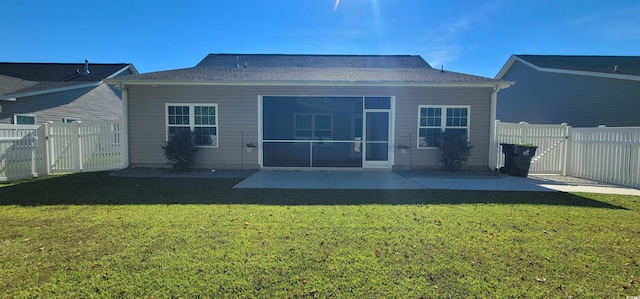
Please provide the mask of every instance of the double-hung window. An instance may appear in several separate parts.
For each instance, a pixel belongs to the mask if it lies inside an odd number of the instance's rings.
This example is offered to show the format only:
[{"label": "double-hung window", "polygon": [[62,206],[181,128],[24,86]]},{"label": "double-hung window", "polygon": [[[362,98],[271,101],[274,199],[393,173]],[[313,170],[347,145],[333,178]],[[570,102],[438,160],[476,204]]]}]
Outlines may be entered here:
[{"label": "double-hung window", "polygon": [[[333,136],[333,129],[332,114],[324,113],[296,113],[294,123],[295,139],[300,140],[331,140]],[[324,143],[315,143],[319,145]]]},{"label": "double-hung window", "polygon": [[460,132],[469,138],[469,124],[470,106],[446,106],[424,105],[419,105],[418,120],[418,148],[427,148],[438,147],[439,143],[439,134],[447,130],[455,130]]},{"label": "double-hung window", "polygon": [[191,131],[194,135],[196,146],[205,146],[218,147],[218,109],[217,104],[167,104],[166,107],[167,140],[171,139],[174,135],[182,131]]}]

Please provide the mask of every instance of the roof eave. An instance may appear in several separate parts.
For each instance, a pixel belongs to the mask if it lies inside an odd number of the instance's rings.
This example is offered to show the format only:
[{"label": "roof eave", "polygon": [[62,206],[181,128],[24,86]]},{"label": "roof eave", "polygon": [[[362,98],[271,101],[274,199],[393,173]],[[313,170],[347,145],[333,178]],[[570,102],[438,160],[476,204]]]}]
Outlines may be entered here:
[{"label": "roof eave", "polygon": [[127,70],[129,70],[133,73],[131,74],[139,74],[137,70],[132,64],[129,64],[115,72],[106,78],[104,79],[109,79],[114,78],[121,74],[123,72]]},{"label": "roof eave", "polygon": [[500,70],[496,76],[493,79],[502,80],[502,78],[505,74],[511,67],[514,62],[515,62],[516,58],[516,56],[515,55],[511,55],[510,57]]},{"label": "roof eave", "polygon": [[499,72],[496,76],[495,79],[501,80],[502,78],[511,67],[516,60],[531,68],[537,71],[544,72],[564,74],[586,76],[606,78],[628,80],[636,81],[640,81],[640,76],[632,75],[610,73],[596,72],[584,71],[570,70],[554,68],[548,68],[540,67],[521,58],[516,56],[517,55],[512,55]]},{"label": "roof eave", "polygon": [[508,81],[462,82],[428,82],[406,81],[396,81],[392,82],[388,81],[234,81],[202,80],[120,80],[114,78],[105,80],[106,83],[113,85],[139,85],[137,86],[146,85],[166,86],[173,85],[207,86],[219,86],[223,85],[232,86],[374,86],[397,87],[490,87],[492,88],[497,86],[502,89],[507,88],[515,83]]},{"label": "roof eave", "polygon": [[12,98],[14,102],[16,98],[28,97],[45,94],[60,92],[90,87],[96,87],[102,84],[103,80],[98,82],[93,82],[85,84],[76,85],[58,88],[47,89],[29,92],[24,93],[12,94],[8,94],[0,96],[0,100],[9,100],[10,102]]}]

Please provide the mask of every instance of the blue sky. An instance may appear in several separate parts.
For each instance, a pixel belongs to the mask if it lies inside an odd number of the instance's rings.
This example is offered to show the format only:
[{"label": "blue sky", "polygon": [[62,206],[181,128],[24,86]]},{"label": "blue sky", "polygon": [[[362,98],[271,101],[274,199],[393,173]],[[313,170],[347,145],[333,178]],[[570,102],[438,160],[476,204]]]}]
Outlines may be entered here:
[{"label": "blue sky", "polygon": [[197,63],[209,53],[350,54],[405,54],[420,55],[434,67],[493,78],[511,54],[610,55],[640,55],[640,1],[636,0],[417,0],[340,0],[336,7],[336,0],[190,0],[179,1],[157,0],[54,0],[0,0],[0,62],[83,62],[85,58],[96,63],[133,63],[140,73],[190,67]]}]

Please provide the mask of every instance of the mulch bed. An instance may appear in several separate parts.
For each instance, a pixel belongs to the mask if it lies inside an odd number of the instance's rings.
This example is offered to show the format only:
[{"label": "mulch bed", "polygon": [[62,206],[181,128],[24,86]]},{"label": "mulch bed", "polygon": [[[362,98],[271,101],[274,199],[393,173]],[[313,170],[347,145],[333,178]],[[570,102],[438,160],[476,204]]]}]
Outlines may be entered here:
[{"label": "mulch bed", "polygon": [[256,170],[250,169],[245,170],[227,169],[193,169],[189,171],[177,171],[172,168],[137,167],[131,167],[129,168],[112,172],[111,176],[128,177],[158,177],[165,178],[169,177],[188,178],[244,178],[249,176],[256,172]]}]

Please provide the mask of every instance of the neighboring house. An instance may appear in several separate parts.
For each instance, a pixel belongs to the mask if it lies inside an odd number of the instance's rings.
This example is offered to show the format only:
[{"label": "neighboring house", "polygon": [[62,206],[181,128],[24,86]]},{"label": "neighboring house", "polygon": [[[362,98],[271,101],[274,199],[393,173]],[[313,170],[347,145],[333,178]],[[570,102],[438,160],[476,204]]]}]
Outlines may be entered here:
[{"label": "neighboring house", "polygon": [[[441,167],[440,152],[435,143],[435,133],[445,129],[465,131],[474,147],[468,167],[488,167],[489,143],[496,95],[500,89],[510,86],[510,82],[434,69],[419,56],[402,55],[384,56],[356,55],[278,55],[210,54],[194,67],[113,78],[106,81],[122,90],[129,135],[129,161],[131,166],[161,166],[167,164],[161,146],[175,133],[182,130],[192,130],[199,148],[195,167],[225,168],[278,168],[295,169],[312,168],[399,169],[413,167]],[[247,143],[257,144],[257,150],[248,153],[244,148]],[[400,144],[410,145],[410,150],[403,154],[397,149]]]},{"label": "neighboring house", "polygon": [[497,109],[497,119],[507,122],[517,122],[524,121],[537,124],[555,124],[566,123],[575,127],[594,127],[600,125],[615,127],[640,126],[638,114],[640,110],[640,56],[569,56],[547,55],[512,55],[496,76],[498,80],[514,81],[515,85],[501,93]]},{"label": "neighboring house", "polygon": [[83,63],[0,63],[0,124],[39,124],[51,121],[58,122],[107,120],[122,118],[122,104],[120,92],[102,81],[105,79],[138,73],[133,65],[124,63],[114,64],[97,64],[86,61]]}]

